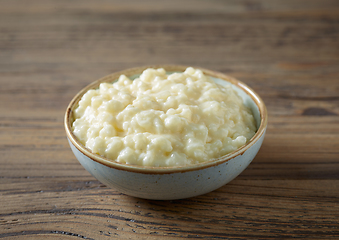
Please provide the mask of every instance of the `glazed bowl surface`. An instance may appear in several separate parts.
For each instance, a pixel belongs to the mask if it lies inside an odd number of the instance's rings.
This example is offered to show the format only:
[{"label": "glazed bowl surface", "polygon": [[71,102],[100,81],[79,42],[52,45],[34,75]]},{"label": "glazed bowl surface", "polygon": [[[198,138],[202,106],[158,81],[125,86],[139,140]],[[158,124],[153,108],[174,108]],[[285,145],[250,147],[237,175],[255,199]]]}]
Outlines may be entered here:
[{"label": "glazed bowl surface", "polygon": [[260,97],[249,87],[245,84],[231,77],[221,73],[197,67],[199,69],[203,71],[205,75],[210,76],[216,83],[224,86],[229,84],[240,95],[243,100],[245,105],[251,109],[257,124],[257,131],[247,144],[241,147],[235,151],[221,157],[205,162],[187,166],[161,167],[138,166],[119,163],[93,153],[78,141],[72,131],[73,116],[73,112],[76,108],[81,98],[88,90],[97,88],[103,82],[107,82],[111,83],[115,81],[123,74],[132,79],[138,77],[146,68],[164,68],[168,73],[177,72],[183,72],[188,66],[172,65],[153,65],[123,70],[109,75],[90,84],[79,92],[71,101],[67,108],[65,115],[64,122],[67,137],[71,148],[75,156],[82,166],[97,179],[107,186],[128,195],[145,199],[170,200],[188,198],[204,194],[219,188],[232,180],[240,174],[253,160],[260,148],[264,139],[267,126],[267,111],[264,103]]}]

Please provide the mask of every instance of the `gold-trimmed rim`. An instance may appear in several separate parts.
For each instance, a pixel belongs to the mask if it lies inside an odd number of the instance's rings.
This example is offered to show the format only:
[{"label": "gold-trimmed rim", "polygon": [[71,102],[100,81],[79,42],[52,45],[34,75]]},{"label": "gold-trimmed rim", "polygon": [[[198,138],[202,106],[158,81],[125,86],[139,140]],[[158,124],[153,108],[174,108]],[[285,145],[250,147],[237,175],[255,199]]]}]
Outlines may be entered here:
[{"label": "gold-trimmed rim", "polygon": [[242,82],[230,76],[214,71],[198,67],[195,68],[202,70],[204,74],[227,81],[241,89],[248,95],[249,95],[258,107],[260,115],[260,124],[256,133],[247,144],[228,154],[212,160],[197,164],[185,166],[165,167],[155,167],[131,165],[116,162],[107,158],[98,155],[93,153],[78,141],[71,128],[71,124],[73,121],[72,112],[73,112],[84,93],[91,89],[98,87],[101,82],[112,82],[116,80],[123,74],[129,77],[137,74],[141,74],[146,68],[163,68],[168,72],[183,72],[189,66],[177,65],[150,65],[147,66],[132,68],[113,73],[100,79],[95,81],[88,85],[76,94],[67,107],[64,119],[66,134],[71,143],[83,154],[96,162],[104,165],[108,167],[133,172],[155,174],[166,174],[191,171],[203,169],[224,163],[247,151],[253,144],[259,140],[264,133],[267,127],[267,123],[268,119],[266,106],[258,94],[252,89]]}]

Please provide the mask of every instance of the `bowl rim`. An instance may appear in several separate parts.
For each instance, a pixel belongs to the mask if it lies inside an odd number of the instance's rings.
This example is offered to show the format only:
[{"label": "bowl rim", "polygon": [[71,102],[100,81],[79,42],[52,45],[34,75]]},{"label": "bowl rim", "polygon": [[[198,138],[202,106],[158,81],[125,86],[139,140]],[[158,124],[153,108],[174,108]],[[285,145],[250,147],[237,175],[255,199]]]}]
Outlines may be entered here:
[{"label": "bowl rim", "polygon": [[115,72],[97,80],[91,83],[78,92],[72,99],[67,107],[64,119],[64,125],[67,136],[71,144],[83,154],[92,160],[105,166],[119,170],[123,170],[131,172],[151,174],[166,174],[191,171],[203,169],[215,166],[227,162],[236,157],[243,154],[257,142],[265,132],[267,127],[268,117],[266,106],[260,96],[251,88],[244,83],[228,75],[215,71],[193,66],[194,68],[199,69],[206,75],[226,81],[234,85],[244,91],[249,96],[250,96],[258,108],[260,115],[260,124],[256,133],[246,144],[234,151],[221,157],[212,159],[208,161],[196,164],[183,166],[160,167],[132,165],[116,162],[105,157],[93,153],[78,141],[72,130],[71,125],[73,121],[73,112],[84,93],[91,89],[98,87],[100,83],[106,82],[110,83],[116,81],[122,73],[128,77],[138,74],[141,74],[146,68],[164,68],[168,72],[183,72],[189,66],[181,65],[146,65],[146,66],[131,68]]}]

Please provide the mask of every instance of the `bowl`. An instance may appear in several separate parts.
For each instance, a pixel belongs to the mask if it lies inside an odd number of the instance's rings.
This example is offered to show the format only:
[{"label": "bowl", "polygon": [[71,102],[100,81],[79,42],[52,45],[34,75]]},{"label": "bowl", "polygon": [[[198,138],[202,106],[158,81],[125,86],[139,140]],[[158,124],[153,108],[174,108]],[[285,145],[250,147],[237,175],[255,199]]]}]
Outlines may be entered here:
[{"label": "bowl", "polygon": [[90,84],[79,92],[71,101],[67,108],[65,115],[64,122],[67,137],[71,148],[75,156],[82,166],[97,179],[105,185],[125,194],[139,198],[161,200],[172,200],[192,197],[204,194],[217,189],[228,183],[236,177],[249,165],[256,155],[260,148],[264,139],[267,126],[267,111],[264,103],[260,97],[249,87],[245,84],[231,77],[221,73],[197,67],[210,77],[217,83],[221,85],[231,85],[238,93],[242,98],[245,104],[251,109],[257,124],[257,131],[247,144],[241,147],[235,151],[216,159],[212,159],[206,162],[188,166],[160,167],[138,166],[119,163],[93,153],[79,142],[73,133],[71,127],[73,120],[73,112],[82,96],[86,92],[90,89],[95,89],[103,82],[114,82],[123,74],[133,79],[140,75],[142,71],[148,68],[163,68],[168,72],[183,72],[188,66],[168,65],[153,65],[123,70],[109,75]]}]

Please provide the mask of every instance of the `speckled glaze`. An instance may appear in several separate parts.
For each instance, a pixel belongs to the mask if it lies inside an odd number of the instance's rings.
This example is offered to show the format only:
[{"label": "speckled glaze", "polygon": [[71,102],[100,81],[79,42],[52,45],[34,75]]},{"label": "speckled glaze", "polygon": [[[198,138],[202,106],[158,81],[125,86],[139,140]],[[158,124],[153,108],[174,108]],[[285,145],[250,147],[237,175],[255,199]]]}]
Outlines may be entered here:
[{"label": "speckled glaze", "polygon": [[71,130],[71,124],[73,121],[73,112],[83,94],[88,90],[92,88],[96,88],[101,82],[112,82],[118,79],[121,74],[128,76],[135,76],[141,73],[145,69],[150,67],[157,68],[162,67],[169,72],[182,72],[187,68],[186,66],[164,65],[158,65],[129,69],[115,73],[94,82],[83,89],[73,99],[66,110],[65,119],[65,127],[70,146],[74,154],[83,167],[102,183],[121,192],[131,196],[148,199],[166,200],[181,199],[201,195],[212,191],[228,183],[236,177],[249,165],[256,155],[260,148],[264,139],[267,126],[267,113],[265,105],[259,96],[251,89],[243,83],[226,75],[197,67],[219,84],[224,85],[231,84],[233,87],[243,99],[245,104],[251,108],[257,123],[258,131],[247,144],[233,152],[217,159],[213,159],[203,163],[189,166],[177,167],[149,167],[135,166],[118,163],[98,155],[94,154],[83,146],[76,138]]}]

